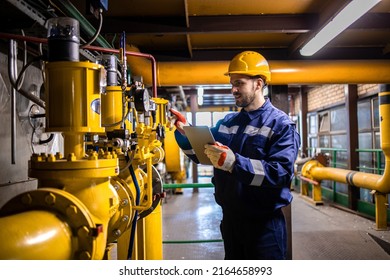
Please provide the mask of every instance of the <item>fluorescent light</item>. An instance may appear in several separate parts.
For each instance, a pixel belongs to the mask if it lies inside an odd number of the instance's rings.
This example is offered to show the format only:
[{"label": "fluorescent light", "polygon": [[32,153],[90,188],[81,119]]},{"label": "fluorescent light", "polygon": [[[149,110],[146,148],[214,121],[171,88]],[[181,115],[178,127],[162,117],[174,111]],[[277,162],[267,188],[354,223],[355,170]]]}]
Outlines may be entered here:
[{"label": "fluorescent light", "polygon": [[322,29],[300,50],[301,55],[306,56],[310,56],[314,54],[329,42],[353,23],[377,4],[382,0],[353,0],[339,13]]}]

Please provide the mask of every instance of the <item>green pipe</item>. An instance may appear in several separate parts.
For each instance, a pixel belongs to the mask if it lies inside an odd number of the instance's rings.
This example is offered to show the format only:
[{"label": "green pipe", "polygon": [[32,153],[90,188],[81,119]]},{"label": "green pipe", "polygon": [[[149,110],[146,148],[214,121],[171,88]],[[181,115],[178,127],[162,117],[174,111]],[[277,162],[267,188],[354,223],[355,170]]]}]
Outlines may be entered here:
[{"label": "green pipe", "polygon": [[317,147],[318,148],[316,148],[314,147],[310,149],[318,149],[322,151],[330,151],[343,152],[347,152],[347,149],[341,148],[333,148]]},{"label": "green pipe", "polygon": [[211,183],[188,183],[186,184],[164,184],[163,187],[164,189],[168,189],[185,188],[212,188],[215,186]]},{"label": "green pipe", "polygon": [[[65,13],[78,20],[80,24],[80,28],[81,28],[86,32],[88,36],[92,37],[95,34],[96,30],[93,26],[77,9],[70,1],[66,0],[58,0],[61,4],[61,8]],[[105,48],[112,48],[112,47],[100,34],[95,41],[101,46]]]},{"label": "green pipe", "polygon": [[357,152],[382,152],[382,149],[356,149]]}]

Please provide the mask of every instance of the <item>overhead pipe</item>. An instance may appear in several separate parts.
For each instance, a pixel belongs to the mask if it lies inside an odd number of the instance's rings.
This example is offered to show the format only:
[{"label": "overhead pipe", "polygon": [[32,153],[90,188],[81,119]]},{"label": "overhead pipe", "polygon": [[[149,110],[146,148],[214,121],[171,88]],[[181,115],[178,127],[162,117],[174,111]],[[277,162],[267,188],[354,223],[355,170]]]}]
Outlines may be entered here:
[{"label": "overhead pipe", "polygon": [[[390,83],[390,60],[344,60],[326,61],[322,60],[304,61],[287,61],[271,60],[268,61],[271,71],[271,85],[302,84],[341,84]],[[228,67],[229,61],[204,61],[196,62],[193,61],[189,62],[157,62],[157,86],[199,85],[204,84],[212,85],[229,84],[229,78],[223,75]],[[129,67],[132,69],[133,75],[139,75],[143,77],[146,84],[150,84],[150,74],[146,70],[148,67],[147,61],[134,57],[128,59]]]},{"label": "overhead pipe", "polygon": [[[288,61],[270,60],[269,63],[272,75],[271,85],[284,84],[359,84],[370,83],[385,84],[390,83],[390,60],[308,60],[302,61],[292,60]],[[126,52],[128,64],[131,69],[133,75],[142,76],[146,85],[152,85],[153,89],[153,97],[157,96],[157,86],[178,86],[207,84],[212,85],[229,84],[229,78],[223,75],[228,67],[229,61],[168,62],[157,62],[152,55],[139,52],[138,48],[127,44]],[[7,39],[12,39],[38,43],[47,43],[47,39],[25,36],[14,34],[0,33],[0,38]],[[95,51],[119,54],[120,50],[93,46],[88,46],[86,49]],[[149,71],[152,67],[152,73]]]},{"label": "overhead pipe", "polygon": [[[126,50],[125,53],[128,61],[129,57],[137,57],[145,60],[146,63],[149,63],[147,70],[148,75],[151,79],[150,80],[149,85],[152,85],[152,91],[153,97],[157,98],[157,64],[155,59],[152,55],[138,52],[130,51]],[[110,53],[114,53],[119,54],[121,50],[105,48],[94,46],[87,46],[86,49],[103,52]],[[150,72],[150,68],[153,70]]]}]

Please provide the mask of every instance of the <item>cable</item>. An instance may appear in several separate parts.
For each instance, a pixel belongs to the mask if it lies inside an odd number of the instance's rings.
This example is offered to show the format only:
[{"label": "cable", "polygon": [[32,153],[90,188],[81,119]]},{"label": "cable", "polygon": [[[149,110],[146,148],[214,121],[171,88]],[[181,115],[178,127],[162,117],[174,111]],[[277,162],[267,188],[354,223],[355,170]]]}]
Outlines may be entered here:
[{"label": "cable", "polygon": [[36,107],[38,106],[34,104],[30,106],[28,114],[28,119],[29,123],[33,130],[31,134],[31,140],[30,138],[31,144],[32,153],[35,154],[33,138],[37,128],[39,127],[32,123],[32,111],[34,107]]},{"label": "cable", "polygon": [[52,141],[54,137],[54,133],[51,133],[47,139],[43,140],[39,139],[38,144],[41,145],[46,144]]},{"label": "cable", "polygon": [[21,70],[19,75],[15,83],[14,83],[11,81],[12,86],[18,91],[21,89],[19,88],[18,90],[18,86],[21,82],[21,78],[22,79],[24,75],[23,74],[29,66],[33,64],[33,63],[42,59],[44,57],[42,56],[38,56],[34,58],[29,62],[25,65],[23,67]]},{"label": "cable", "polygon": [[130,168],[131,163],[132,165],[132,160],[134,159],[135,151],[133,151],[132,150],[131,155],[128,159],[126,166],[121,169],[120,169],[119,173],[121,173]]},{"label": "cable", "polygon": [[86,47],[93,43],[98,37],[100,33],[102,27],[103,21],[103,17],[102,13],[103,11],[100,7],[99,12],[99,26],[94,35],[88,42],[80,46],[81,49]]},{"label": "cable", "polygon": [[[130,260],[131,258],[132,253],[134,244],[135,235],[136,231],[136,227],[138,214],[138,210],[136,210],[133,222],[132,224],[131,233],[128,251],[127,259]],[[136,188],[136,206],[138,206],[140,202],[140,190],[137,179],[135,174],[134,169],[132,165],[131,164],[129,168],[132,179]]]}]

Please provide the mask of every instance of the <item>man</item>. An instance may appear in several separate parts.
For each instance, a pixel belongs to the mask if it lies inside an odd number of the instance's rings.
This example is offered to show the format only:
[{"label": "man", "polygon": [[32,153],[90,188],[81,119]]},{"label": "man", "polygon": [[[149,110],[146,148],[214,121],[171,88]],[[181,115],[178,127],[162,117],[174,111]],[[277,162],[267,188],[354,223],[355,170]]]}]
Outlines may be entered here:
[{"label": "man", "polygon": [[[294,170],[294,164],[300,144],[300,139],[294,124],[285,113],[274,107],[268,98],[264,97],[263,92],[271,78],[271,74],[266,59],[258,53],[251,51],[245,51],[235,56],[231,61],[226,75],[230,76],[232,91],[237,106],[242,108],[240,112],[229,114],[211,130],[217,143],[213,145],[205,145],[205,153],[210,159],[214,167],[214,176],[211,181],[215,186],[215,200],[222,207],[223,217],[220,227],[225,249],[225,259],[285,259],[287,251],[287,233],[285,220],[281,208],[290,204],[292,200],[290,185]],[[197,163],[196,155],[191,152],[191,146],[186,138],[182,127],[188,124],[184,117],[175,111],[171,111],[176,117],[176,140],[186,155]]]}]

